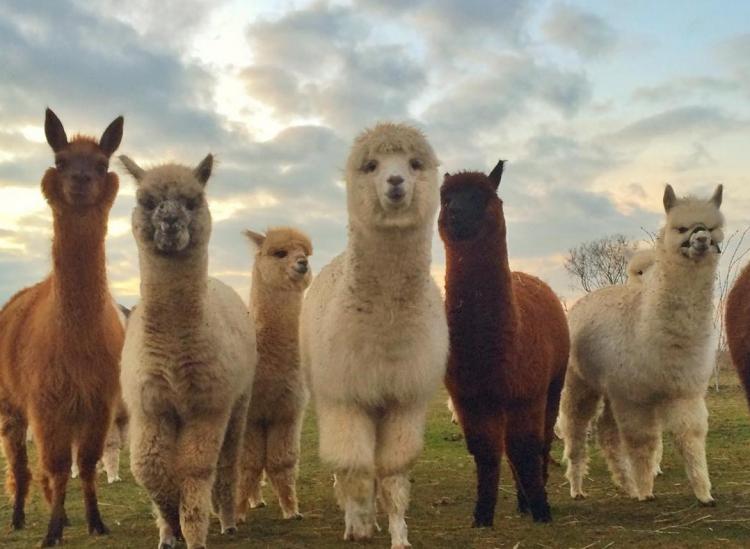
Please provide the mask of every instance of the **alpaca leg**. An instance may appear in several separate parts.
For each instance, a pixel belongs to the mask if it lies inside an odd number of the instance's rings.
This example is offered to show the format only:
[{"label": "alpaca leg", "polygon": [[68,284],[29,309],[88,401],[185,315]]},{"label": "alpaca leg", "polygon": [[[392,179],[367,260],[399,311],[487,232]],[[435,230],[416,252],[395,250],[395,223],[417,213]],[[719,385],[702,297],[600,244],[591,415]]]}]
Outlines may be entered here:
[{"label": "alpaca leg", "polygon": [[344,540],[363,540],[372,538],[375,527],[374,483],[376,426],[370,416],[357,407],[318,401],[317,403],[317,413],[320,437],[319,444],[321,460],[333,466],[336,479],[334,487],[338,503],[345,513],[345,527]]},{"label": "alpaca leg", "polygon": [[603,452],[614,483],[618,488],[622,488],[631,497],[637,496],[630,469],[630,465],[622,443],[620,432],[614,417],[609,400],[605,398],[603,411],[598,420],[597,425],[598,440]]},{"label": "alpaca leg", "polygon": [[169,417],[145,417],[139,414],[133,416],[130,446],[130,460],[132,472],[137,482],[146,489],[155,507],[160,537],[160,548],[167,549],[174,547],[177,538],[181,537],[179,518],[179,486],[175,474],[173,462],[176,450],[177,427]]},{"label": "alpaca leg", "polygon": [[706,457],[705,442],[708,429],[708,412],[703,397],[693,399],[676,401],[667,409],[667,428],[674,433],[677,446],[685,462],[686,472],[696,497],[703,505],[714,505],[715,502],[711,494],[711,483],[709,477]]},{"label": "alpaca leg", "polygon": [[544,444],[543,453],[543,468],[544,480],[545,486],[548,479],[548,472],[551,448],[555,438],[555,425],[558,417],[562,390],[564,383],[565,375],[564,374],[552,380],[548,388],[545,412]]},{"label": "alpaca leg", "polygon": [[654,499],[653,491],[654,477],[654,458],[657,449],[659,437],[659,427],[654,408],[616,399],[609,399],[615,420],[620,429],[621,439],[626,449],[635,490],[635,495],[639,501],[648,501]]},{"label": "alpaca leg", "polygon": [[109,428],[105,442],[102,460],[109,484],[121,481],[119,474],[119,468],[120,450],[123,444],[120,428],[114,420]]},{"label": "alpaca leg", "polygon": [[545,488],[543,468],[545,406],[546,401],[527,407],[518,407],[507,412],[506,438],[506,452],[517,474],[517,478],[520,483],[516,489],[523,492],[533,518],[535,522],[551,522],[551,515]]},{"label": "alpaca leg", "polygon": [[262,496],[261,481],[266,455],[266,428],[262,425],[252,421],[247,424],[245,432],[243,450],[241,458],[241,474],[238,492],[237,517],[239,522],[245,522],[248,506],[253,509],[266,506]]},{"label": "alpaca leg", "polygon": [[570,483],[570,496],[575,499],[582,499],[586,497],[583,487],[583,479],[587,471],[588,462],[587,449],[587,431],[590,423],[595,414],[600,397],[598,393],[588,386],[574,370],[569,369],[566,376],[564,389],[562,393],[559,420],[559,427],[565,445],[564,456],[567,461],[566,477]]},{"label": "alpaca leg", "polygon": [[206,417],[192,418],[184,424],[178,437],[175,458],[176,477],[180,479],[180,523],[183,535],[189,549],[205,548],[209,524],[209,511],[211,507],[212,488],[215,480],[216,469],[224,437],[230,418],[228,413]]},{"label": "alpaca leg", "polygon": [[468,450],[474,458],[477,472],[477,497],[473,517],[473,527],[489,527],[493,525],[500,475],[500,460],[503,450],[505,423],[505,416],[484,416],[475,414],[468,410],[464,409],[460,416]]},{"label": "alpaca leg", "polygon": [[47,533],[41,543],[41,547],[49,547],[62,543],[63,531],[67,518],[64,507],[67,484],[70,477],[72,437],[68,426],[39,421],[33,421],[34,437],[39,450],[40,461],[45,479],[47,496],[51,506],[51,514],[48,526]]},{"label": "alpaca leg", "polygon": [[11,526],[14,530],[22,529],[25,524],[25,503],[31,478],[31,472],[28,466],[28,459],[26,443],[27,422],[21,411],[3,404],[0,407],[0,433],[2,440],[4,454],[8,463],[7,470],[6,488],[9,494],[13,499],[13,511]]},{"label": "alpaca leg", "polygon": [[[97,464],[102,455],[105,440],[109,426],[109,422],[99,421],[90,421],[84,428],[77,443],[78,452],[77,456],[89,534],[94,533],[101,535],[110,533],[108,529],[103,522],[99,510],[96,489],[96,470]],[[108,414],[105,407],[95,417],[106,418]]]},{"label": "alpaca leg", "polygon": [[219,457],[215,480],[213,488],[213,503],[220,520],[222,533],[231,535],[236,534],[236,505],[238,486],[238,479],[240,471],[240,454],[243,443],[249,401],[249,397],[243,399],[235,405],[227,427]]},{"label": "alpaca leg", "polygon": [[296,491],[296,481],[298,470],[302,418],[299,417],[290,422],[278,423],[269,426],[268,433],[266,467],[266,471],[278,497],[284,519],[294,518],[299,519],[303,517],[300,513]]},{"label": "alpaca leg", "polygon": [[377,429],[377,439],[375,459],[380,499],[389,519],[389,529],[393,549],[401,549],[409,546],[405,516],[409,504],[410,486],[407,472],[422,450],[426,417],[426,404],[419,403],[415,406],[397,408],[389,410],[379,423]]},{"label": "alpaca leg", "polygon": [[663,458],[663,436],[660,436],[659,438],[655,456],[654,461],[655,461],[654,465],[655,475],[658,476],[663,474],[663,471],[661,467],[661,463]]}]

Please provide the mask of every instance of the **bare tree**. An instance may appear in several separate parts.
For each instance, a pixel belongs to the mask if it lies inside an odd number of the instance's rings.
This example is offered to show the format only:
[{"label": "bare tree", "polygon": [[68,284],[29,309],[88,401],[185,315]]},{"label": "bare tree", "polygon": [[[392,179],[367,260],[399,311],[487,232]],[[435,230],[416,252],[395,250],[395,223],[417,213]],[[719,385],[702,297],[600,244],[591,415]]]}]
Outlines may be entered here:
[{"label": "bare tree", "polygon": [[573,276],[584,291],[589,292],[602,287],[625,283],[627,279],[627,265],[630,258],[637,248],[637,244],[621,234],[614,234],[600,239],[584,243],[575,248],[570,249],[564,265],[565,269]]}]

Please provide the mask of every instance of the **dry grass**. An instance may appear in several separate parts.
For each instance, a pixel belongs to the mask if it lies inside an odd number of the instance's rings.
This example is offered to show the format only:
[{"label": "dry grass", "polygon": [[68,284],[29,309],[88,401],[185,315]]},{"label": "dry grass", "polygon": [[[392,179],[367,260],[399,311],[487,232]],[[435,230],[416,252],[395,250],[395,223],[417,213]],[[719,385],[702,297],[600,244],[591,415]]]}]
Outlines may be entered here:
[{"label": "dry grass", "polygon": [[[680,460],[669,441],[665,444],[664,476],[657,478],[654,503],[639,503],[628,499],[614,490],[597,449],[593,451],[590,477],[585,484],[590,498],[584,501],[571,501],[561,467],[553,467],[548,488],[555,521],[548,525],[536,525],[515,512],[515,498],[505,466],[494,530],[469,528],[474,496],[474,466],[443,404],[443,397],[436,398],[429,421],[425,451],[414,470],[413,500],[409,515],[410,538],[415,547],[434,548],[556,547],[598,549],[625,547],[750,547],[750,453],[748,449],[750,427],[745,399],[733,376],[726,378],[719,393],[710,392],[711,429],[709,435],[709,463],[718,505],[712,508],[699,507],[687,483]],[[221,539],[217,522],[212,525],[211,547],[290,548],[317,547],[358,547],[340,540],[343,520],[333,501],[330,475],[317,460],[314,418],[308,416],[303,437],[304,450],[300,482],[301,506],[305,517],[303,521],[284,522],[276,503],[268,496],[269,507],[252,512],[236,539]],[[102,512],[113,533],[106,538],[91,538],[86,534],[78,483],[73,480],[68,497],[68,511],[73,525],[65,531],[67,547],[145,548],[157,546],[157,534],[146,495],[134,483],[124,463],[124,483],[99,486]],[[27,511],[27,529],[20,532],[1,532],[0,546],[6,549],[24,548],[37,544],[45,531],[47,512],[36,489]],[[4,498],[0,507],[0,524],[10,524],[10,503]],[[383,530],[368,547],[389,547],[386,524]],[[555,446],[555,458],[560,459],[561,447]]]}]

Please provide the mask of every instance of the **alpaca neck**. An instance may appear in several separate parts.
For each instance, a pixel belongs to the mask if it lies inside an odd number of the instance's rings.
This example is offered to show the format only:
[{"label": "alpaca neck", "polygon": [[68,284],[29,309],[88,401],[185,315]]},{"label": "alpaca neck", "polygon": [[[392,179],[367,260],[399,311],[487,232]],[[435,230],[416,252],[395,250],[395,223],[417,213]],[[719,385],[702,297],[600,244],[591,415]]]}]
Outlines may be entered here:
[{"label": "alpaca neck", "polygon": [[[355,295],[367,295],[371,301],[386,296],[393,296],[402,301],[411,301],[420,299],[424,294],[424,289],[429,280],[431,256],[432,226],[400,231],[379,231],[367,232],[350,229],[346,260],[347,264],[346,271],[349,281],[348,285]],[[358,292],[361,287],[363,293]]]},{"label": "alpaca neck", "polygon": [[[261,351],[273,345],[276,353],[280,351],[291,353],[296,357],[298,348],[298,327],[303,295],[303,291],[296,289],[288,289],[270,288],[263,285],[260,274],[256,268],[253,274],[250,304],[254,314],[258,346]],[[289,364],[297,365],[298,360],[290,360]]]},{"label": "alpaca neck", "polygon": [[662,249],[658,249],[655,266],[655,276],[651,277],[644,293],[644,306],[649,318],[670,323],[673,318],[680,317],[689,319],[691,327],[698,333],[710,333],[709,328],[713,320],[714,281],[717,262],[715,257],[707,258],[697,263],[670,256]]},{"label": "alpaca neck", "polygon": [[107,284],[105,257],[105,239],[107,228],[107,212],[92,209],[81,214],[53,209],[54,238],[52,247],[54,292],[59,305],[58,312],[67,325],[96,324],[110,299]]},{"label": "alpaca neck", "polygon": [[166,257],[143,251],[139,254],[141,265],[141,294],[144,318],[156,329],[170,331],[177,327],[188,327],[202,324],[207,291],[207,281],[208,260],[206,250],[195,250],[190,255],[182,257]]},{"label": "alpaca neck", "polygon": [[[511,350],[496,348],[501,344],[510,345],[516,340],[512,337],[497,337],[498,333],[514,334],[517,330],[518,316],[512,286],[512,275],[509,265],[505,239],[496,231],[484,238],[472,241],[452,242],[446,246],[446,305],[451,332],[451,348],[453,354],[475,357],[496,357],[498,352],[507,352]],[[467,363],[475,363],[481,367],[481,360],[472,360]]]}]

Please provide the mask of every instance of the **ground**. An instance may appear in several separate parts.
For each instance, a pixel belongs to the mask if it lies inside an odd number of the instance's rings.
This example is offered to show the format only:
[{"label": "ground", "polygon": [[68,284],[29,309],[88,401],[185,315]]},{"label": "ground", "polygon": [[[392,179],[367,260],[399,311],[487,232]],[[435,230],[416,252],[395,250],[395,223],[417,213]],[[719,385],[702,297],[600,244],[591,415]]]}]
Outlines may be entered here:
[{"label": "ground", "polygon": [[[475,471],[457,427],[451,424],[442,393],[435,399],[429,418],[425,451],[413,471],[413,498],[408,520],[411,541],[415,548],[499,548],[550,547],[598,549],[624,547],[749,547],[750,541],[750,421],[743,393],[733,376],[727,375],[719,391],[710,390],[708,399],[711,416],[708,449],[709,464],[717,507],[701,507],[694,498],[670,440],[665,443],[664,474],[655,481],[656,502],[640,503],[629,500],[613,488],[598,450],[593,449],[591,473],[585,484],[590,497],[584,501],[571,501],[561,467],[552,466],[548,490],[555,521],[540,526],[515,512],[515,497],[508,468],[504,463],[500,496],[494,529],[470,529],[474,497]],[[210,547],[286,548],[326,548],[389,547],[386,517],[380,517],[382,530],[369,545],[341,541],[343,517],[334,504],[330,475],[317,458],[315,419],[310,413],[305,424],[299,488],[303,521],[282,521],[278,506],[266,486],[268,507],[250,512],[249,523],[241,526],[236,539],[221,538],[217,520],[212,521]],[[157,547],[157,534],[145,492],[135,485],[124,457],[123,482],[109,486],[101,476],[99,490],[102,513],[113,534],[104,538],[87,536],[78,481],[72,481],[67,500],[72,526],[65,531],[66,547],[145,548]],[[37,488],[27,509],[27,529],[12,533],[4,525],[0,531],[0,546],[5,549],[26,548],[35,544],[42,538],[48,515]],[[7,498],[0,499],[0,525],[10,524],[10,504]],[[557,442],[553,456],[559,460],[562,448]]]}]

